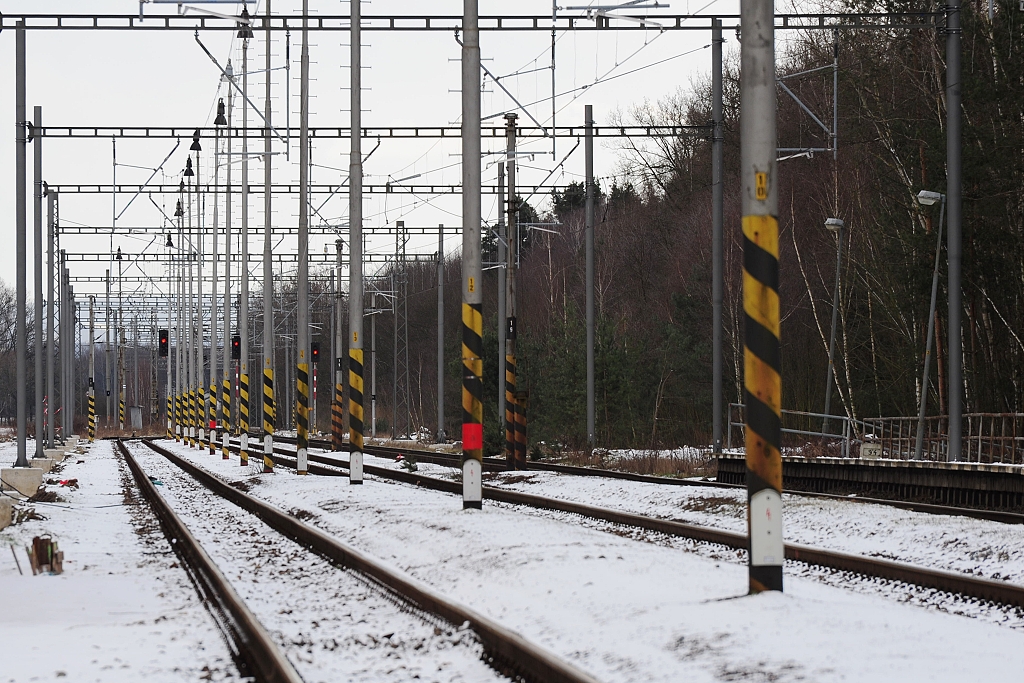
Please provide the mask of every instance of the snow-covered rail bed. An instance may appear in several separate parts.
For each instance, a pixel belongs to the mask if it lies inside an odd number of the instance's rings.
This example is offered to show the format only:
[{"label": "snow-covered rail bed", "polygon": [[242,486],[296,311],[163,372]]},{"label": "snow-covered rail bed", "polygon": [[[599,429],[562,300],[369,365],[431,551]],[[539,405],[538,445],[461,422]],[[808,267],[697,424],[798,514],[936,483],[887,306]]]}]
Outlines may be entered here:
[{"label": "snow-covered rail bed", "polygon": [[183,471],[147,447],[136,443],[128,446],[145,473],[160,482],[159,491],[196,538],[306,681],[486,681],[507,680],[482,662],[483,649],[471,630],[456,627],[405,605],[357,573],[335,566],[271,528],[260,519],[211,493]]},{"label": "snow-covered rail bed", "polygon": [[[936,515],[859,502],[784,494],[784,531],[787,542],[890,560],[1024,585],[1024,530],[1021,526],[965,517]],[[485,485],[598,506],[661,519],[668,519],[742,533],[746,533],[746,491],[742,489],[674,486],[546,472],[484,473]],[[458,474],[449,467],[420,462],[417,470],[429,476],[454,480]],[[366,456],[366,463],[384,467],[399,468],[391,459]]]},{"label": "snow-covered rail bed", "polygon": [[170,449],[229,480],[243,480],[253,495],[286,509],[304,509],[309,523],[362,550],[391,563],[455,599],[471,606],[605,681],[736,680],[954,680],[954,671],[988,672],[997,679],[1014,678],[1024,660],[1024,632],[892,600],[892,587],[880,587],[885,596],[843,590],[790,572],[785,593],[746,597],[746,569],[733,552],[705,545],[697,552],[686,552],[693,544],[643,543],[621,527],[581,524],[578,517],[524,513],[524,508],[485,504],[483,511],[463,511],[457,497],[368,477],[364,486],[350,486],[343,477],[298,477],[284,468],[270,475],[178,446]]}]

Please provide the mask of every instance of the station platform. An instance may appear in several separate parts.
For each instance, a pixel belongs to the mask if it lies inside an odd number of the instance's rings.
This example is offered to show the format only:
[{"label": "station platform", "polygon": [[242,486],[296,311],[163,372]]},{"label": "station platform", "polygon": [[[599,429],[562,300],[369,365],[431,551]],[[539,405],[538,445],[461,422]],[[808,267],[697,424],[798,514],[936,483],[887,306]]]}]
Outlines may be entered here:
[{"label": "station platform", "polygon": [[[846,495],[853,494],[914,502],[1016,512],[1024,512],[1024,467],[1018,465],[986,464],[958,462],[950,463],[881,459],[841,458],[814,458],[783,456],[783,488],[790,490]],[[718,481],[733,484],[745,484],[745,457],[741,454],[722,454],[718,459]]]}]

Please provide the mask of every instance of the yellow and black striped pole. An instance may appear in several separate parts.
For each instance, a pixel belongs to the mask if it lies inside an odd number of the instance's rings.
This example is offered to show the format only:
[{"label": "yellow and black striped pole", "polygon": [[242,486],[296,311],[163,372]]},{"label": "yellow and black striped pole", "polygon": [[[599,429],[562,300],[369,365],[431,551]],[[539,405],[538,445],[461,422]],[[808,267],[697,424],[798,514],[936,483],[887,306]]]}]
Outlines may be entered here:
[{"label": "yellow and black striped pole", "polygon": [[188,393],[188,412],[189,434],[189,446],[194,448],[197,444],[196,439],[196,400],[195,402],[196,395],[194,389],[189,388]]},{"label": "yellow and black striped pole", "polygon": [[240,435],[240,464],[243,466],[248,466],[248,448],[249,426],[249,392],[248,373],[242,372],[239,378],[239,418],[241,434]]},{"label": "yellow and black striped pole", "polygon": [[96,420],[95,397],[94,391],[90,391],[88,395],[88,439],[91,444],[95,440],[96,430]]},{"label": "yellow and black striped pole", "polygon": [[125,419],[125,402],[123,394],[119,394],[119,428],[124,431]]},{"label": "yellow and black striped pole", "polygon": [[[355,475],[350,474],[350,484],[362,484],[363,480],[362,459],[364,432],[364,374],[362,341],[357,332],[353,332],[349,352],[349,415],[350,437],[350,467],[353,457],[358,458],[358,468]],[[360,323],[362,313],[360,310]]]},{"label": "yellow and black striped pole", "polygon": [[741,0],[741,119],[742,223],[744,251],[743,291],[745,332],[744,347],[745,446],[747,467],[749,551],[749,589],[752,593],[783,588],[784,546],[782,532],[782,510],[780,319],[776,163],[776,85],[774,47],[774,0]]},{"label": "yellow and black striped pole", "polygon": [[521,470],[527,470],[526,462],[527,442],[526,425],[526,401],[524,396],[518,393],[515,402],[515,455],[516,469]]},{"label": "yellow and black striped pole", "polygon": [[230,432],[230,411],[231,407],[230,400],[230,379],[226,376],[222,381],[221,400],[221,428],[223,433],[222,446],[222,459],[226,460],[230,458],[229,444]]},{"label": "yellow and black striped pole", "polygon": [[201,450],[205,448],[205,441],[207,406],[205,395],[205,390],[204,385],[200,382],[197,392],[196,414],[198,431],[197,436],[198,448]]},{"label": "yellow and black striped pole", "polygon": [[[511,470],[516,468],[516,422],[515,418],[516,412],[516,356],[510,353],[505,356],[505,413],[504,417],[505,427],[505,447],[506,467]],[[506,339],[506,346],[510,340]]]},{"label": "yellow and black striped pole", "polygon": [[176,442],[181,442],[181,405],[180,394],[175,394],[173,398],[174,404],[174,438]]},{"label": "yellow and black striped pole", "polygon": [[309,365],[305,360],[306,350],[299,348],[300,361],[297,365],[297,372],[296,376],[297,386],[296,435],[297,474],[304,475],[308,473],[308,442],[309,394],[310,390],[309,381]]},{"label": "yellow and black striped pole", "polygon": [[264,367],[263,376],[263,420],[264,442],[264,473],[272,473],[274,468],[273,455],[273,436],[275,428],[275,408],[273,378],[273,369],[269,367]]},{"label": "yellow and black striped pole", "polygon": [[462,172],[463,183],[462,206],[463,231],[462,254],[462,357],[463,373],[462,392],[463,422],[462,429],[463,451],[463,508],[480,508],[482,504],[483,409],[482,400],[482,273],[481,250],[481,131],[479,78],[480,66],[479,21],[478,2],[464,2],[463,37],[461,60],[462,72]]},{"label": "yellow and black striped pole", "polygon": [[166,400],[166,437],[169,441],[174,438],[173,429],[173,398],[169,393]]},{"label": "yellow and black striped pole", "polygon": [[210,390],[208,395],[209,433],[209,455],[216,455],[217,425],[218,417],[217,412],[218,404],[216,399],[217,395],[217,388],[215,378],[211,378]]},{"label": "yellow and black striped pole", "polygon": [[[334,451],[341,451],[343,446],[343,434],[344,430],[343,411],[344,400],[343,391],[343,379],[341,371],[337,371],[334,392],[334,399],[332,403],[332,447]],[[340,356],[335,360],[338,366],[342,366],[342,360]]]}]

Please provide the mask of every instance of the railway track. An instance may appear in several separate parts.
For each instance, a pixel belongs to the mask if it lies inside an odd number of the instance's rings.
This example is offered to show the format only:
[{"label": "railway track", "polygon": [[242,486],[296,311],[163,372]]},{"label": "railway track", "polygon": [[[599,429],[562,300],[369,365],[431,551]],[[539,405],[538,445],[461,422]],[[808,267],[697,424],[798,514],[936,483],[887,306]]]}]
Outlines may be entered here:
[{"label": "railway track", "polygon": [[[923,513],[951,516],[960,516],[1012,524],[1024,524],[1024,514],[996,510],[940,505],[910,501],[874,498],[861,496],[848,496],[786,489],[784,493],[797,496],[881,505]],[[527,470],[545,471],[571,475],[616,479],[669,486],[702,487],[724,489],[746,489],[745,485],[710,481],[653,476],[610,470],[550,463],[530,462]],[[461,458],[430,451],[370,445],[364,447],[364,452],[384,457],[395,457],[399,455],[412,455],[419,461],[455,468],[461,468]],[[504,459],[485,458],[483,468],[485,472],[508,472]],[[332,450],[332,444],[328,441],[311,439],[309,443],[311,447]],[[276,441],[294,444],[295,438],[275,436]]]},{"label": "railway track", "polygon": [[[482,655],[475,663],[493,668],[495,681],[506,676],[527,681],[566,683],[596,683],[593,678],[486,617],[447,598],[425,584],[389,568],[381,562],[307,524],[295,516],[255,498],[149,440],[141,442],[169,463],[162,469],[181,474],[187,485],[175,487],[177,492],[188,490],[195,496],[197,482],[217,496],[213,499],[201,493],[204,515],[217,518],[216,525],[232,534],[254,524],[269,527],[273,532],[250,534],[259,538],[278,537],[296,554],[284,568],[273,568],[274,558],[282,554],[280,548],[253,551],[261,566],[253,571],[235,568],[230,572],[252,577],[262,570],[278,588],[280,593],[291,595],[308,591],[311,577],[319,585],[337,586],[347,580],[365,588],[369,584],[373,597],[346,598],[342,605],[363,604],[367,599],[401,604],[387,617],[399,625],[391,631],[399,631],[403,620],[418,620],[431,627],[440,622],[461,640],[465,625]],[[302,681],[298,672],[235,590],[154,484],[152,473],[146,472],[123,441],[116,442],[142,492],[158,516],[169,539],[199,585],[201,594],[220,616],[223,628],[248,673],[260,681],[279,682]],[[299,577],[295,586],[286,585],[292,572],[298,567]],[[436,636],[442,632],[435,627],[432,632]],[[317,561],[326,567],[313,567]],[[337,576],[327,574],[333,568]]]},{"label": "railway track", "polygon": [[[904,583],[1001,605],[1024,608],[1024,586],[1002,581],[990,580],[953,572],[930,569],[900,562],[868,557],[796,544],[785,544],[786,559],[812,566],[847,572],[860,576]],[[499,502],[576,515],[590,519],[717,545],[740,551],[747,551],[748,541],[745,534],[669,520],[656,518],[537,495],[484,486],[483,498]],[[419,474],[389,469],[363,463],[365,474],[460,496],[462,491],[460,483]],[[309,452],[309,462],[317,464],[319,472],[310,467],[310,473],[343,477],[349,463],[341,458]],[[295,469],[294,452],[275,447],[276,462]]]}]

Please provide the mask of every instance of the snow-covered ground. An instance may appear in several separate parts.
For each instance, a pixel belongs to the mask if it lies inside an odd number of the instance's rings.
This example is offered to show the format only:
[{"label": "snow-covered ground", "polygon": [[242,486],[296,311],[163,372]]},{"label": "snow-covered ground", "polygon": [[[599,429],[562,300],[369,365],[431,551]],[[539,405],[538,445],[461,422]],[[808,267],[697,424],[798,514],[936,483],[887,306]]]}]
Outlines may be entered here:
[{"label": "snow-covered ground", "polygon": [[[60,472],[44,476],[44,480],[78,479],[79,489],[51,486],[65,501],[51,504],[28,504],[41,517],[0,530],[0,681],[132,681],[237,680],[239,675],[220,632],[198,598],[186,573],[177,566],[177,560],[148,507],[125,491],[135,485],[128,470],[114,456],[111,442],[97,442],[83,455],[68,460]],[[25,549],[35,535],[50,534],[64,553],[64,574],[32,576]],[[0,454],[6,468],[14,452],[10,447]],[[12,548],[25,575],[19,575]]]},{"label": "snow-covered ground", "polygon": [[[667,544],[644,542],[612,527],[592,528],[575,518],[526,513],[524,509],[488,504],[480,511],[463,511],[458,497],[367,477],[364,486],[350,486],[344,477],[299,477],[281,468],[272,476],[178,446],[171,448],[231,481],[245,480],[251,493],[285,509],[302,510],[310,523],[440,589],[605,681],[708,681],[731,680],[784,681],[905,681],[1018,680],[1024,663],[1024,631],[901,602],[892,597],[845,590],[808,577],[788,574],[785,594],[746,595],[746,567],[730,552],[718,559]],[[739,529],[735,513],[715,515],[711,491],[701,491],[703,521]],[[621,488],[619,504],[656,493],[660,486],[647,493]],[[550,483],[559,497],[570,497],[574,479]],[[850,507],[849,515],[865,513],[865,506]],[[790,530],[797,524],[789,512]],[[588,500],[609,505],[611,500]]]},{"label": "snow-covered ground", "polygon": [[[1024,530],[1021,526],[965,517],[927,514],[876,504],[786,494],[784,498],[784,533],[789,542],[875,557],[1024,584]],[[548,472],[532,471],[484,474],[484,484],[661,518],[746,533],[746,489],[667,485],[597,477],[587,477]],[[457,471],[447,467],[418,462],[418,471],[429,476],[454,479]],[[366,457],[367,464],[398,467],[387,459]]]},{"label": "snow-covered ground", "polygon": [[160,481],[159,490],[218,566],[306,681],[479,681],[505,680],[482,662],[482,648],[473,634],[406,608],[356,574],[334,566],[280,534],[255,517],[197,485],[194,479],[144,445],[131,445],[131,449],[146,474]]}]

